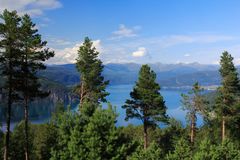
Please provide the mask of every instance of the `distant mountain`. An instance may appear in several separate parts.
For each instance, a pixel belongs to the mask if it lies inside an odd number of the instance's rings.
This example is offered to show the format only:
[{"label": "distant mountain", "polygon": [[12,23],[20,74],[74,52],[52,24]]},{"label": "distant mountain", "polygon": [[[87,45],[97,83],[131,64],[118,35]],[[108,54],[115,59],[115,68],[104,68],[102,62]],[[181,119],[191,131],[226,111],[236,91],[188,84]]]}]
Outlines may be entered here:
[{"label": "distant mountain", "polygon": [[[219,66],[215,65],[203,65],[198,63],[182,64],[184,63],[174,64],[169,64],[155,63],[153,64],[149,64],[154,71],[156,72],[157,76],[157,81],[163,86],[175,86],[173,87],[182,86],[191,86],[194,82],[198,81],[203,85],[219,85],[220,77],[218,71]],[[130,84],[134,83],[137,79],[138,73],[141,66],[140,64],[132,63],[118,64],[110,63],[105,65],[103,74],[106,80],[110,80],[110,85],[121,84]],[[75,64],[67,64],[63,65],[52,65],[48,66],[46,70],[39,73],[40,76],[45,77],[53,81],[67,85],[74,85],[79,82],[80,76],[76,69]]]}]

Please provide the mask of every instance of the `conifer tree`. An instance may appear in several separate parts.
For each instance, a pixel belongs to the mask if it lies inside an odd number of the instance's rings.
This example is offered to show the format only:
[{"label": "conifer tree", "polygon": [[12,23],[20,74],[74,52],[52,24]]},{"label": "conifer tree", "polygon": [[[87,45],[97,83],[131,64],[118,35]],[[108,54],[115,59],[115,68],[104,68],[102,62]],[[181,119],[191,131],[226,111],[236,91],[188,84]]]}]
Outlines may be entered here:
[{"label": "conifer tree", "polygon": [[187,118],[189,122],[190,120],[190,140],[192,144],[194,143],[196,128],[197,117],[197,113],[199,113],[204,117],[206,117],[208,112],[207,111],[207,103],[202,94],[203,90],[197,81],[193,86],[192,90],[187,93],[189,94],[183,94],[181,95],[183,99],[182,98],[183,110],[187,110]]},{"label": "conifer tree", "polygon": [[20,40],[22,45],[21,49],[20,66],[19,71],[17,74],[17,78],[18,82],[17,91],[21,93],[21,96],[23,100],[23,104],[25,113],[24,118],[25,116],[25,159],[28,160],[29,158],[29,151],[28,142],[29,144],[28,135],[28,115],[29,105],[30,101],[35,100],[33,99],[39,97],[41,98],[46,97],[49,93],[41,91],[40,87],[41,87],[40,83],[36,74],[38,70],[43,70],[47,67],[42,63],[45,61],[50,58],[54,56],[54,52],[49,51],[49,49],[45,47],[47,43],[46,41],[42,41],[41,39],[41,35],[37,34],[38,30],[34,28],[35,24],[31,21],[31,19],[29,15],[24,15],[22,18],[20,31],[21,35]]},{"label": "conifer tree", "polygon": [[219,70],[220,74],[222,78],[221,87],[218,88],[219,94],[219,96],[217,100],[216,111],[217,115],[221,118],[222,128],[222,142],[226,137],[226,123],[230,116],[234,116],[238,113],[236,113],[236,109],[234,106],[240,93],[240,85],[237,70],[233,62],[233,57],[226,51],[222,53],[220,64],[221,66]]},{"label": "conifer tree", "polygon": [[190,160],[192,159],[192,155],[190,146],[188,141],[183,138],[180,139],[176,142],[175,149],[171,154],[171,152],[166,156],[166,160]]},{"label": "conifer tree", "polygon": [[138,80],[132,92],[130,93],[131,99],[126,100],[125,105],[121,107],[125,109],[126,109],[126,120],[130,119],[131,118],[136,118],[141,120],[143,124],[144,132],[144,149],[147,149],[148,145],[148,131],[147,133],[148,127],[149,127],[153,125],[157,125],[158,122],[167,122],[168,118],[166,114],[166,108],[164,100],[159,91],[160,91],[160,87],[158,83],[156,83],[156,74],[151,69],[148,65],[143,65],[140,70]]},{"label": "conifer tree", "polygon": [[4,91],[6,91],[7,97],[7,114],[6,122],[7,126],[5,142],[4,156],[4,160],[8,160],[9,154],[9,146],[10,132],[11,110],[13,102],[18,98],[15,88],[16,86],[15,80],[16,68],[18,68],[19,52],[20,43],[19,42],[19,26],[21,18],[18,16],[16,11],[10,12],[6,10],[5,9],[1,15],[0,16],[0,20],[1,18],[2,22],[0,22],[0,63],[1,75],[4,79],[5,80],[4,87]]},{"label": "conifer tree", "polygon": [[84,100],[85,101],[95,103],[97,104],[101,102],[106,102],[106,97],[108,94],[105,90],[106,86],[108,85],[109,81],[104,81],[104,77],[102,76],[102,72],[104,67],[100,59],[98,59],[99,53],[93,45],[93,42],[87,37],[86,37],[82,46],[81,45],[78,51],[78,56],[76,60],[76,65],[77,69],[80,73],[80,85],[76,87],[79,94],[80,92],[80,106],[82,105]]}]

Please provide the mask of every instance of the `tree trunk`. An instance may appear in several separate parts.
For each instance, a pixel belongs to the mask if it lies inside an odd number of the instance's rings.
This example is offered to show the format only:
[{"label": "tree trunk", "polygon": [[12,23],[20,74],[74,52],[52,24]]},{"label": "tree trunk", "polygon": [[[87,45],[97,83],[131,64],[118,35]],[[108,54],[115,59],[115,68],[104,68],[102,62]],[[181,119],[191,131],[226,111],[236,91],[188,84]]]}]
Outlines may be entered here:
[{"label": "tree trunk", "polygon": [[83,94],[84,90],[83,92],[84,89],[83,84],[81,81],[81,85],[80,88],[81,86],[80,91],[80,107],[82,105],[84,96],[83,97],[84,92]]},{"label": "tree trunk", "polygon": [[225,121],[225,116],[223,116],[222,119],[222,143],[225,139],[225,125],[226,119]]},{"label": "tree trunk", "polygon": [[9,79],[10,83],[8,95],[8,100],[7,115],[7,128],[5,141],[4,154],[4,160],[8,160],[9,152],[9,148],[10,134],[10,130],[11,114],[12,98],[12,85],[11,87],[12,81],[12,77],[10,74]]},{"label": "tree trunk", "polygon": [[145,119],[144,121],[144,127],[143,125],[144,129],[144,149],[146,150],[148,146],[148,139],[147,126]]},{"label": "tree trunk", "polygon": [[192,115],[191,120],[191,125],[190,138],[191,143],[194,144],[195,132],[195,115]]},{"label": "tree trunk", "polygon": [[29,160],[29,147],[28,144],[29,146],[28,139],[28,99],[26,96],[24,99],[24,103],[25,117],[25,160]]}]

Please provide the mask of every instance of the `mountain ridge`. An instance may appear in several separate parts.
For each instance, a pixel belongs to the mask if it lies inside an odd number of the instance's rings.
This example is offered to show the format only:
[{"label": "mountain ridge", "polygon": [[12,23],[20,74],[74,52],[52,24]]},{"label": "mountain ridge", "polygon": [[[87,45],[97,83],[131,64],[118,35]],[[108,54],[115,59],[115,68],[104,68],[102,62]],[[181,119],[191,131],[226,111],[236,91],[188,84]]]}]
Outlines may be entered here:
[{"label": "mountain ridge", "polygon": [[[175,87],[183,86],[191,86],[195,81],[199,81],[200,84],[205,85],[220,85],[220,77],[218,72],[219,66],[217,65],[208,65],[196,63],[182,64],[184,63],[174,64],[152,63],[148,65],[150,65],[152,69],[156,72],[157,76],[157,80],[161,86],[177,86]],[[138,74],[141,64],[133,63],[109,63],[104,65],[104,69],[103,74],[106,80],[110,80],[110,85],[125,84],[133,84],[137,79]],[[47,69],[39,73],[40,76],[46,77],[51,80],[61,83],[65,85],[74,85],[80,81],[80,75],[77,71],[75,64],[65,64],[61,65],[48,65]]]}]

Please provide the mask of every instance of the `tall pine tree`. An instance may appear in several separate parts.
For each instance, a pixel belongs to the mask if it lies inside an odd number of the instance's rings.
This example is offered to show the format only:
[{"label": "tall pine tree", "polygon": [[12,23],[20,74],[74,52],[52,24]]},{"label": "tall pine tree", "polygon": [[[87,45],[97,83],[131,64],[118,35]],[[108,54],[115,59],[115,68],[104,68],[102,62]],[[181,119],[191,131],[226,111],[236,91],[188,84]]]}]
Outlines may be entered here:
[{"label": "tall pine tree", "polygon": [[35,30],[35,25],[31,20],[30,16],[26,15],[25,14],[22,18],[21,22],[20,35],[21,33],[20,38],[22,46],[21,51],[20,66],[19,71],[17,74],[18,82],[17,91],[20,93],[23,100],[23,104],[25,113],[24,117],[25,117],[25,158],[27,160],[29,159],[29,149],[28,145],[29,141],[28,136],[28,115],[29,105],[30,101],[35,100],[33,99],[38,97],[42,98],[45,97],[49,94],[47,92],[43,92],[40,88],[41,86],[38,80],[38,78],[36,74],[38,70],[43,70],[47,67],[42,63],[45,61],[50,58],[54,56],[54,52],[49,51],[49,49],[45,48],[47,42],[41,40],[41,35],[37,34],[38,30],[36,28]]},{"label": "tall pine tree", "polygon": [[207,102],[204,98],[202,94],[204,90],[201,87],[197,81],[193,86],[192,90],[187,93],[189,94],[182,94],[182,98],[183,110],[186,110],[187,112],[187,119],[190,123],[190,140],[193,145],[194,141],[196,133],[195,134],[196,130],[197,114],[198,113],[199,113],[205,118],[207,115]]},{"label": "tall pine tree", "polygon": [[104,67],[101,61],[98,57],[99,53],[93,45],[93,42],[87,37],[86,37],[82,46],[81,45],[78,51],[78,56],[76,60],[76,65],[77,69],[80,73],[80,84],[77,88],[78,93],[80,93],[80,106],[82,105],[84,101],[89,102],[91,102],[97,104],[101,102],[106,102],[106,97],[108,94],[105,90],[106,86],[108,85],[109,81],[104,81],[104,77],[102,76],[102,72]]},{"label": "tall pine tree", "polygon": [[168,118],[166,114],[166,108],[164,100],[159,91],[160,91],[160,87],[158,83],[156,83],[156,74],[151,69],[148,65],[143,65],[140,70],[138,80],[132,92],[130,93],[131,99],[126,100],[125,105],[121,107],[125,109],[126,109],[126,121],[130,118],[136,118],[141,120],[143,124],[144,140],[144,149],[147,149],[148,145],[148,133],[147,131],[149,127],[153,125],[157,125],[158,122],[167,122]]},{"label": "tall pine tree", "polygon": [[220,86],[218,90],[219,92],[219,96],[217,100],[217,104],[216,111],[217,115],[220,117],[222,125],[222,139],[223,141],[226,137],[226,123],[228,119],[236,114],[236,109],[234,106],[238,97],[239,97],[240,91],[240,85],[237,70],[233,62],[233,57],[226,51],[222,53],[220,64],[221,66],[219,70],[220,74],[222,78],[221,87]]},{"label": "tall pine tree", "polygon": [[15,78],[16,79],[15,75],[17,71],[16,70],[18,67],[19,54],[20,46],[19,39],[20,35],[19,34],[19,26],[21,18],[18,16],[16,11],[10,12],[6,10],[4,10],[4,11],[0,16],[0,20],[1,18],[2,22],[0,22],[0,62],[1,76],[4,78],[5,82],[4,87],[4,91],[6,91],[7,97],[7,114],[6,122],[7,126],[5,142],[4,160],[7,160],[9,156],[9,146],[10,132],[11,110],[13,102],[18,98],[15,88],[16,88]]}]

